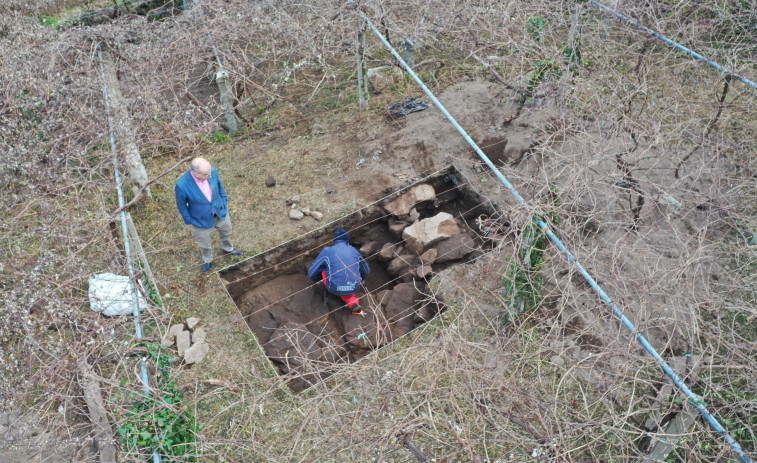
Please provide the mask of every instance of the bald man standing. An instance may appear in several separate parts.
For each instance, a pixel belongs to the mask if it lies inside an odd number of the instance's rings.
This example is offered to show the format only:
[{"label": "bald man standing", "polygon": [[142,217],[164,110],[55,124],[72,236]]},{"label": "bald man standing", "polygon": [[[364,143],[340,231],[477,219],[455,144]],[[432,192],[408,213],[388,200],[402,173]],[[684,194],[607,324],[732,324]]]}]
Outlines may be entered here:
[{"label": "bald man standing", "polygon": [[194,236],[200,248],[204,263],[201,271],[206,272],[210,270],[213,258],[211,243],[214,228],[218,230],[222,249],[225,253],[241,256],[242,252],[233,247],[230,240],[232,232],[232,225],[228,214],[227,195],[216,170],[206,159],[199,157],[192,160],[190,168],[176,183],[175,191],[177,206],[185,224],[190,225]]}]

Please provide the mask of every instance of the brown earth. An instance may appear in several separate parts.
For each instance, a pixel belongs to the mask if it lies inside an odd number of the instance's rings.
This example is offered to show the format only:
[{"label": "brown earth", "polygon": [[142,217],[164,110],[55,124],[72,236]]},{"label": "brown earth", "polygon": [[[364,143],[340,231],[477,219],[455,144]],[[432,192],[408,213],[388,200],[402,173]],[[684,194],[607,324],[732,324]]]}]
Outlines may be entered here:
[{"label": "brown earth", "polygon": [[[700,231],[716,235],[724,230],[719,211],[726,200],[718,186],[719,162],[695,155],[689,162],[697,167],[698,176],[674,179],[675,155],[650,140],[637,140],[637,147],[626,133],[614,134],[602,128],[603,121],[584,121],[580,132],[564,128],[571,116],[549,105],[519,111],[511,100],[501,98],[498,85],[484,82],[463,82],[448,89],[439,99],[482,146],[522,195],[543,212],[551,210],[563,220],[554,228],[578,258],[612,297],[619,298],[627,315],[648,335],[652,344],[662,352],[678,353],[687,349],[686,340],[697,335],[690,311],[698,295],[709,289],[710,276],[717,272],[717,264],[692,239]],[[223,154],[213,158],[230,192],[237,244],[247,249],[277,244],[300,231],[321,230],[317,222],[292,223],[286,217],[283,200],[296,192],[310,208],[326,211],[327,219],[335,220],[451,163],[472,180],[472,187],[491,199],[504,216],[521,228],[528,217],[437,109],[431,108],[402,120],[379,123],[374,119],[335,122],[323,135],[308,140],[290,139],[284,151],[296,155],[290,162],[269,163],[270,168],[259,168],[267,153],[248,153],[259,167],[247,170],[236,154]],[[548,251],[543,271],[548,304],[557,315],[564,332],[556,352],[577,344],[572,361],[581,362],[585,351],[627,342],[600,302],[561,255]],[[291,292],[309,282],[288,280],[274,293]],[[519,247],[517,234],[499,237],[498,245]],[[275,189],[265,189],[263,180],[272,173],[278,179]],[[186,240],[188,255],[195,254],[191,240]],[[635,208],[644,200],[636,215]],[[321,296],[309,294],[316,301]]]},{"label": "brown earth", "polygon": [[[322,284],[312,282],[306,275],[308,265],[323,246],[307,237],[241,262],[221,272],[221,276],[244,319],[276,366],[290,378],[288,385],[297,392],[337,370],[335,362],[355,361],[371,351],[401,337],[436,316],[443,308],[439,301],[429,300],[427,280],[435,273],[479,255],[483,239],[471,227],[480,213],[489,213],[488,200],[477,196],[467,187],[468,182],[458,171],[448,171],[385,200],[383,208],[369,206],[339,221],[349,229],[351,243],[360,249],[372,269],[358,296],[367,315],[363,317],[352,314],[340,299],[325,292]],[[423,243],[403,239],[403,229],[447,216],[446,228],[438,228],[443,235]],[[414,192],[421,187],[428,194],[419,199]],[[397,209],[401,201],[405,206]]]},{"label": "brown earth", "polygon": [[[681,354],[698,332],[692,313],[720,268],[708,248],[698,246],[700,237],[717,237],[729,228],[720,213],[729,201],[722,180],[721,160],[701,154],[693,156],[680,179],[673,176],[679,154],[654,140],[629,141],[629,135],[605,129],[601,120],[582,120],[579,132],[574,117],[552,107],[519,109],[492,83],[469,81],[452,86],[440,98],[535,209],[560,217],[560,224],[553,224],[559,236],[662,353]],[[517,237],[529,218],[435,107],[398,121],[380,121],[374,113],[318,121],[323,130],[289,139],[282,133],[268,139],[231,145],[206,154],[219,171],[229,194],[235,244],[251,256],[305,233],[312,233],[312,248],[329,243],[328,224],[453,163],[479,193],[491,199],[507,227],[495,227],[493,244],[506,257],[522,247]],[[200,274],[199,254],[188,230],[182,225],[174,208],[172,191],[155,188],[156,201],[138,214],[137,221],[143,232],[158,282],[174,282],[162,289],[170,306],[174,298],[198,311],[174,316],[199,315],[207,322],[211,352],[201,368],[186,370],[181,377],[190,382],[209,376],[247,373],[261,379],[267,375],[267,366],[256,357],[244,323],[245,303],[253,307],[279,302],[290,315],[278,320],[272,315],[246,318],[262,343],[285,339],[279,353],[297,345],[301,353],[294,388],[303,388],[317,378],[341,370],[333,363],[342,357],[357,358],[356,331],[370,333],[370,342],[378,346],[394,337],[381,324],[399,318],[415,298],[412,292],[390,302],[369,326],[351,326],[352,317],[313,320],[337,309],[338,300],[330,297],[324,309],[322,294],[301,274],[279,276],[260,287],[257,300],[238,303],[241,313],[236,313],[221,284]],[[637,367],[622,355],[595,356],[602,351],[638,352],[593,293],[561,256],[549,247],[543,269],[545,309],[560,336],[549,336],[550,348],[560,353],[560,364],[579,367],[591,361],[592,369],[577,368],[576,372],[591,384],[607,387],[613,376]],[[499,288],[508,257],[467,269],[468,277],[484,287]],[[290,221],[285,200],[298,193],[303,204],[326,215],[321,223],[309,218],[299,222]],[[442,283],[438,297],[456,300],[459,291],[477,293],[477,286],[461,287]],[[333,344],[315,336],[313,331],[340,333]],[[493,305],[479,311],[490,320],[503,316]],[[300,307],[311,306],[312,314],[302,318]],[[269,175],[277,180],[274,188],[264,186]],[[215,270],[232,261],[222,258],[214,264]],[[200,413],[217,416],[199,404]],[[635,212],[640,196],[645,197],[642,207]],[[276,270],[276,257],[266,263]]]}]

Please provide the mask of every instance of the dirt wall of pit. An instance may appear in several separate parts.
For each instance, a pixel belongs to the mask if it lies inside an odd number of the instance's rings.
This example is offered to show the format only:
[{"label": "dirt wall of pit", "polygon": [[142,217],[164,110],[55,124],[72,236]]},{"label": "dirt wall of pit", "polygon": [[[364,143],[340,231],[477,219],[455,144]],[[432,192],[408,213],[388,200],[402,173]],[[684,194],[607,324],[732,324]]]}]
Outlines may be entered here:
[{"label": "dirt wall of pit", "polygon": [[[341,363],[355,361],[371,351],[405,335],[419,325],[432,319],[443,310],[443,302],[428,296],[428,280],[437,272],[475,257],[486,251],[488,241],[483,240],[477,226],[481,217],[488,217],[495,211],[491,202],[471,189],[467,178],[454,168],[450,168],[386,199],[381,203],[363,209],[315,233],[290,242],[220,272],[222,278],[246,322],[281,373],[287,375],[290,387],[296,391],[303,389],[336,370]],[[358,295],[366,313],[364,317],[353,314],[339,297],[329,294],[320,281],[314,282],[307,277],[307,268],[321,250],[331,244],[333,231],[342,226],[350,232],[351,244],[358,248],[372,269]]]}]

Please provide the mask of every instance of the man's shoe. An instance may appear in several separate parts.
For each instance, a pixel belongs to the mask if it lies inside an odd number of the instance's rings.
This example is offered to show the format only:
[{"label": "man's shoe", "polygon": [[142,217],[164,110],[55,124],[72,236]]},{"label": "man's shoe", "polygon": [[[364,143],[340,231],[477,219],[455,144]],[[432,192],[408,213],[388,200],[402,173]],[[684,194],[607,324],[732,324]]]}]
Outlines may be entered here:
[{"label": "man's shoe", "polygon": [[352,307],[352,314],[357,315],[365,316],[365,313],[362,308],[359,304],[357,304]]},{"label": "man's shoe", "polygon": [[202,268],[202,272],[205,273],[209,271],[211,267],[211,262],[207,262],[203,264]]},{"label": "man's shoe", "polygon": [[242,255],[242,251],[239,250],[235,248],[232,249],[232,250],[228,252],[230,255],[237,256]]}]

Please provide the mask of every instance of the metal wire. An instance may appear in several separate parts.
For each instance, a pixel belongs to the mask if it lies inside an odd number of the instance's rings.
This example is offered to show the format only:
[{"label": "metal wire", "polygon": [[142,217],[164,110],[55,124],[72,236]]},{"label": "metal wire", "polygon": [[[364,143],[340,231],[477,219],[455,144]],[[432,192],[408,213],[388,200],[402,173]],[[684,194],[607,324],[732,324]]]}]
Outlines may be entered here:
[{"label": "metal wire", "polygon": [[635,27],[643,31],[684,52],[688,55],[705,62],[714,68],[727,74],[756,89],[757,89],[757,84],[712,61],[684,46],[679,44],[655,31],[637,23],[631,19],[612,9],[596,1],[591,0],[591,3],[604,10],[629,23]]},{"label": "metal wire", "polygon": [[[113,154],[114,172],[121,218],[121,225],[130,283],[131,294],[133,305],[133,313],[135,320],[137,339],[141,340],[143,337],[143,333],[140,315],[139,301],[136,286],[136,279],[132,257],[126,216],[126,212],[124,208],[125,203],[118,165],[118,159],[111,110],[110,100],[102,55],[102,46],[98,43],[97,50],[101,75],[103,82],[103,88],[109,132],[111,149]],[[149,377],[144,359],[140,355],[140,366],[141,378],[144,384],[144,391],[145,395],[149,395],[151,391]],[[155,449],[153,452],[153,459],[154,463],[161,463],[161,457]]]},{"label": "metal wire", "polygon": [[542,230],[578,271],[605,303],[609,306],[613,313],[636,338],[643,347],[657,362],[659,366],[688,397],[690,402],[732,448],[743,462],[752,463],[752,460],[739,445],[711,414],[704,404],[703,398],[690,390],[683,381],[662,358],[635,326],[612,301],[607,294],[575,258],[541,218],[525,201],[517,191],[452,116],[408,65],[368,18],[364,14],[359,13],[376,35],[440,110],[503,184],[522,207],[532,214],[532,218],[538,227]]}]

